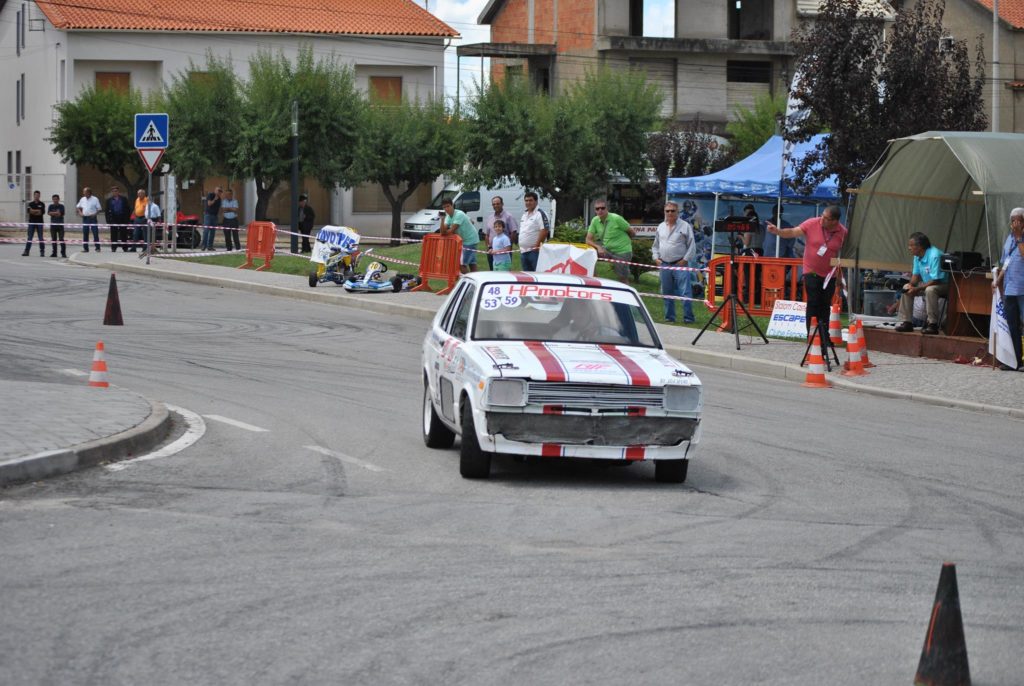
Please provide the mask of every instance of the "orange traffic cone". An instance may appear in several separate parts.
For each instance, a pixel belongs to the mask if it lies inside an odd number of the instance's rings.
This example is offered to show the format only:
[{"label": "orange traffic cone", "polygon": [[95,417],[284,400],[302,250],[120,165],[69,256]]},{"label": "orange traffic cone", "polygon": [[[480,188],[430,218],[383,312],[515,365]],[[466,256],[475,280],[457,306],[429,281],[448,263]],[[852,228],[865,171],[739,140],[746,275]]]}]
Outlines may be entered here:
[{"label": "orange traffic cone", "polygon": [[955,564],[944,562],[942,569],[929,624],[918,668],[914,680],[915,686],[952,686],[969,685],[971,681],[957,585]]},{"label": "orange traffic cone", "polygon": [[857,318],[857,329],[858,341],[861,357],[862,366],[866,369],[877,366],[870,362],[868,355],[868,350],[866,342],[866,337],[863,330],[863,321]]},{"label": "orange traffic cone", "polygon": [[98,341],[96,345],[89,380],[89,386],[107,388],[109,384],[106,378],[107,372],[107,367],[104,354],[104,345],[102,341]]},{"label": "orange traffic cone", "polygon": [[843,367],[842,376],[862,376],[867,374],[863,367],[860,351],[860,341],[859,322],[855,321],[850,326],[847,345],[848,360]]},{"label": "orange traffic cone", "polygon": [[103,323],[105,325],[123,325],[123,320],[120,306],[115,274],[112,273],[109,284],[108,295]]},{"label": "orange traffic cone", "polygon": [[828,328],[830,341],[833,347],[842,345],[841,312],[839,304],[833,304],[830,311],[829,324]]},{"label": "orange traffic cone", "polygon": [[812,319],[812,329],[814,333],[808,357],[808,369],[803,386],[813,388],[828,388],[832,385],[825,377],[824,359],[822,354],[819,330],[816,319]]}]

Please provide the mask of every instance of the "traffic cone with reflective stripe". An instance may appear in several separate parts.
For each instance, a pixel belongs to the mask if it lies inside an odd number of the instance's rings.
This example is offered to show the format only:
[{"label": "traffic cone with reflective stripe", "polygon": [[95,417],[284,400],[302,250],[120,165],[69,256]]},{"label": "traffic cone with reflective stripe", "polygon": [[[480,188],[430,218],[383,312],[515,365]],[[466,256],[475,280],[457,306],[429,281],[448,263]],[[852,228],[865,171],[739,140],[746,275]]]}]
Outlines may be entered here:
[{"label": "traffic cone with reflective stripe", "polygon": [[833,347],[843,345],[841,325],[841,310],[839,304],[833,304],[830,311],[829,326],[828,328],[830,341]]},{"label": "traffic cone with reflective stripe", "polygon": [[89,386],[106,388],[110,386],[106,377],[108,369],[105,360],[103,341],[99,341],[96,345],[89,380]]},{"label": "traffic cone with reflective stripe", "polygon": [[822,355],[820,336],[816,318],[812,318],[812,329],[814,333],[808,357],[808,369],[803,386],[813,388],[827,388],[831,387],[831,383],[825,378],[825,372],[824,359]]},{"label": "traffic cone with reflective stripe", "polygon": [[847,345],[848,361],[844,364],[842,374],[844,376],[862,376],[867,374],[863,367],[860,350],[858,322],[854,321],[851,325]]},{"label": "traffic cone with reflective stripe", "polygon": [[943,564],[929,624],[918,668],[914,680],[915,686],[969,686],[971,681],[957,585],[955,564],[947,562]]},{"label": "traffic cone with reflective stripe", "polygon": [[866,342],[866,337],[863,330],[863,321],[857,318],[857,329],[858,341],[861,357],[862,364],[865,369],[871,368],[877,366],[870,362],[868,355],[868,350]]}]

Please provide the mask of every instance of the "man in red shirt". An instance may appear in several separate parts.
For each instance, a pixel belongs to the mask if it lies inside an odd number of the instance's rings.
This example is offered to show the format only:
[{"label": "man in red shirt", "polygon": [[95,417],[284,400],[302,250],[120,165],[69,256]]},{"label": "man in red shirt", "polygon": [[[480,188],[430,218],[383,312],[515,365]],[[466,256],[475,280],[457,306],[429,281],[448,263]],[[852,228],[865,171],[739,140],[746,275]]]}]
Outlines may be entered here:
[{"label": "man in red shirt", "polygon": [[769,221],[766,226],[767,231],[782,238],[804,237],[806,244],[803,257],[803,284],[806,303],[806,320],[809,334],[812,317],[816,318],[820,326],[827,327],[830,313],[830,305],[835,292],[836,284],[841,278],[842,271],[830,263],[838,257],[848,231],[840,222],[841,210],[840,206],[828,206],[820,217],[810,218],[794,228],[780,228]]}]

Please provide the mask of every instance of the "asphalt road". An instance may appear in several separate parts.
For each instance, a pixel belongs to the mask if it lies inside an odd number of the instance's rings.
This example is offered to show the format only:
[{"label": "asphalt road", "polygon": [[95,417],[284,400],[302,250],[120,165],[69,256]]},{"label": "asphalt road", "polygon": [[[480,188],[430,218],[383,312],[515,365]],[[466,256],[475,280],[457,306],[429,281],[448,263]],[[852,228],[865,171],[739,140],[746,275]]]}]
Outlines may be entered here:
[{"label": "asphalt road", "polygon": [[[111,382],[205,417],[206,434],[183,452],[113,471],[103,468],[0,491],[0,684],[388,683],[813,684],[910,683],[917,667],[942,561],[956,562],[973,683],[1020,684],[1019,646],[1024,644],[1024,511],[1020,421],[696,368],[707,388],[704,440],[683,486],[655,484],[652,466],[604,467],[581,463],[522,464],[499,459],[491,481],[473,482],[459,478],[457,452],[426,450],[420,436],[419,350],[426,322],[138,276],[118,276],[125,327],[101,327],[109,273],[38,258],[18,258],[0,251],[0,314],[5,325],[0,371],[6,378],[56,381],[67,367],[87,368],[96,339],[105,340]],[[39,429],[61,420],[40,410]]]}]

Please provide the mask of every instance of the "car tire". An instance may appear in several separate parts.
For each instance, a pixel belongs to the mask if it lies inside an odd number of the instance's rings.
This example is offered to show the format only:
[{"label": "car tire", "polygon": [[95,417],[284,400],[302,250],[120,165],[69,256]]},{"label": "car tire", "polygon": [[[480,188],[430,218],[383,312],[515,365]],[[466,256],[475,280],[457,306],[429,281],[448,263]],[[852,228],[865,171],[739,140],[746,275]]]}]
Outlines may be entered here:
[{"label": "car tire", "polygon": [[655,460],[655,477],[656,481],[664,483],[684,483],[687,475],[689,459],[683,459],[681,460]]},{"label": "car tire", "polygon": [[425,380],[423,398],[423,437],[425,445],[430,448],[446,449],[451,448],[454,443],[455,433],[442,423],[435,411],[429,393],[429,387]]},{"label": "car tire", "polygon": [[319,282],[318,271],[316,267],[312,267],[309,273],[308,280],[309,286],[315,288]]},{"label": "car tire", "polygon": [[400,292],[402,289],[402,279],[398,276],[396,276],[391,279],[391,283],[393,292]]},{"label": "car tire", "polygon": [[480,446],[477,437],[474,424],[471,403],[467,400],[463,403],[461,423],[462,435],[460,458],[460,473],[463,478],[472,479],[482,479],[489,478],[492,454],[483,450]]}]

